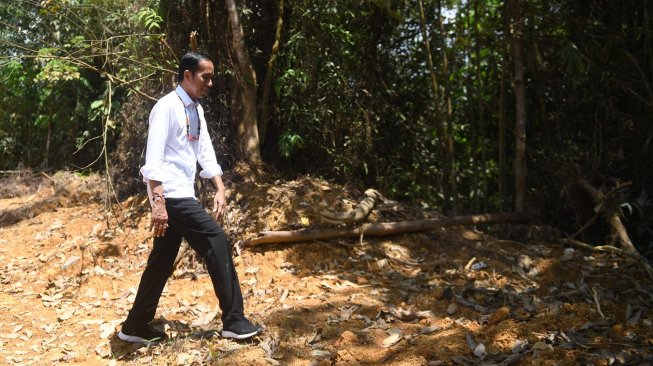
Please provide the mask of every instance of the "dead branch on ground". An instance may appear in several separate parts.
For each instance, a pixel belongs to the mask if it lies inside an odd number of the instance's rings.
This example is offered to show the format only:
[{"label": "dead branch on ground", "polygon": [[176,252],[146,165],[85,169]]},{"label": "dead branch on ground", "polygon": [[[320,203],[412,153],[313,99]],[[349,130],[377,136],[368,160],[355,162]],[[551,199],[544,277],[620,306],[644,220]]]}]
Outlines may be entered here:
[{"label": "dead branch on ground", "polygon": [[638,251],[634,251],[634,252],[615,247],[610,245],[599,246],[595,246],[572,239],[567,239],[562,241],[563,242],[576,247],[590,251],[597,252],[611,252],[623,255],[636,260],[639,261],[649,276],[650,279],[653,280],[653,268],[649,264],[647,259],[641,255]]}]

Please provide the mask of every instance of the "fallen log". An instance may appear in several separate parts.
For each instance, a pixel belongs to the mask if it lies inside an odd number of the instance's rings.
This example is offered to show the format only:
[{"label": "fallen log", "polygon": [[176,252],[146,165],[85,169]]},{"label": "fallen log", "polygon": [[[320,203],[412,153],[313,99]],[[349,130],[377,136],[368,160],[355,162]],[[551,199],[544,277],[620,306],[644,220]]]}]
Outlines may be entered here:
[{"label": "fallen log", "polygon": [[509,222],[514,223],[531,221],[535,219],[535,215],[529,212],[518,212],[514,213],[501,213],[487,214],[428,219],[411,221],[365,224],[358,227],[317,229],[304,229],[292,231],[267,231],[261,232],[261,237],[244,242],[243,246],[252,246],[269,243],[282,243],[304,241],[333,239],[338,238],[368,236],[382,236],[431,230],[442,227],[453,226],[478,224],[501,223]]}]

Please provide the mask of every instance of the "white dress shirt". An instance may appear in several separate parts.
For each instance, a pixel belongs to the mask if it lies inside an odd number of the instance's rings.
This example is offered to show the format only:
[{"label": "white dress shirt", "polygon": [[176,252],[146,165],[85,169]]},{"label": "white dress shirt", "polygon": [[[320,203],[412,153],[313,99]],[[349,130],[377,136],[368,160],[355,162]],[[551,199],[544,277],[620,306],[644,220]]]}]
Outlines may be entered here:
[{"label": "white dress shirt", "polygon": [[[154,106],[149,117],[149,125],[145,165],[141,167],[140,171],[146,183],[150,180],[162,182],[164,197],[177,198],[195,197],[194,184],[197,162],[201,165],[200,177],[210,179],[217,175],[222,175],[222,170],[216,159],[215,153],[209,135],[202,107],[191,99],[181,86],[177,86],[176,90],[161,98]],[[187,135],[186,116],[190,117],[190,132],[192,136],[197,137],[197,123],[200,122],[200,132],[198,140],[189,141]]]}]

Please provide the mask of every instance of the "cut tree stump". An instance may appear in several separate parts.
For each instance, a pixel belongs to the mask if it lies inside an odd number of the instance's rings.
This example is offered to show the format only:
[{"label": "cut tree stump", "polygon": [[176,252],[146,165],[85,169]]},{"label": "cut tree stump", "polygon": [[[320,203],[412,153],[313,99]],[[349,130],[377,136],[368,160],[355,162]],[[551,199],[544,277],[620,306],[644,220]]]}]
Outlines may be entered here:
[{"label": "cut tree stump", "polygon": [[320,212],[320,215],[324,221],[334,224],[344,223],[347,224],[356,223],[362,221],[367,218],[378,201],[387,201],[383,196],[383,195],[376,190],[372,189],[365,190],[365,198],[352,210],[347,213],[337,213],[327,210]]},{"label": "cut tree stump", "polygon": [[442,227],[464,225],[496,223],[513,223],[534,221],[535,215],[529,212],[518,212],[516,213],[501,213],[461,216],[456,217],[385,223],[364,224],[358,227],[344,228],[306,229],[291,231],[267,231],[261,232],[261,237],[243,243],[244,246],[254,246],[269,243],[282,243],[351,237],[370,236],[382,236],[431,230]]},{"label": "cut tree stump", "polygon": [[637,253],[638,252],[628,235],[627,230],[620,219],[618,210],[610,207],[606,208],[606,195],[601,190],[594,187],[588,182],[582,179],[579,179],[578,183],[580,187],[584,189],[587,193],[591,195],[595,202],[597,212],[602,212],[604,217],[611,227],[614,235],[618,238],[621,248],[626,251],[633,253],[633,252]]}]

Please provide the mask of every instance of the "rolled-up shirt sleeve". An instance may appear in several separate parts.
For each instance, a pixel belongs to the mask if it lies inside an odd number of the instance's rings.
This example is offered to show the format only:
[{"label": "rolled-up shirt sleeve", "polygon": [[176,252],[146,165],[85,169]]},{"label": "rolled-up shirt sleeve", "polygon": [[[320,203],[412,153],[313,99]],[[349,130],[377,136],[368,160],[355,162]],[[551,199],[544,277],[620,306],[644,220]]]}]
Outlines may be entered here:
[{"label": "rolled-up shirt sleeve", "polygon": [[171,111],[164,103],[157,103],[150,113],[145,165],[141,167],[141,173],[145,181],[151,180],[163,182],[165,179],[165,172],[164,168],[165,158],[165,148],[167,143],[169,132],[170,117]]},{"label": "rolled-up shirt sleeve", "polygon": [[200,117],[201,129],[204,133],[200,133],[198,157],[198,161],[202,169],[199,174],[201,178],[210,179],[215,176],[224,174],[221,167],[217,162],[216,155],[210,138],[208,133],[203,131],[208,131],[206,122],[203,116],[203,111],[199,106],[201,114],[199,112]]}]

